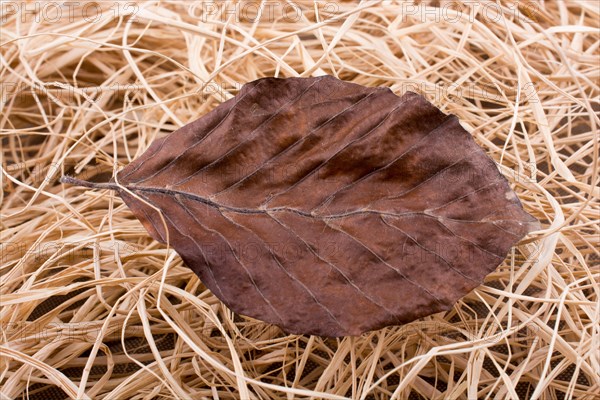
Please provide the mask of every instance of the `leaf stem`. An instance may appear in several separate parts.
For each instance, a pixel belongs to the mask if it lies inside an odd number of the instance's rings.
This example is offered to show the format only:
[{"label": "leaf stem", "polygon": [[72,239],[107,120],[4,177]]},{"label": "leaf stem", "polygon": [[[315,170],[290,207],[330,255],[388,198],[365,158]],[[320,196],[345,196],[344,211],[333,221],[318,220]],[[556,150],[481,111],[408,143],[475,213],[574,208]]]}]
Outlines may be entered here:
[{"label": "leaf stem", "polygon": [[63,176],[60,178],[60,182],[78,186],[86,187],[96,189],[100,189],[119,190],[119,185],[111,182],[102,183],[92,182],[76,178],[69,176]]}]

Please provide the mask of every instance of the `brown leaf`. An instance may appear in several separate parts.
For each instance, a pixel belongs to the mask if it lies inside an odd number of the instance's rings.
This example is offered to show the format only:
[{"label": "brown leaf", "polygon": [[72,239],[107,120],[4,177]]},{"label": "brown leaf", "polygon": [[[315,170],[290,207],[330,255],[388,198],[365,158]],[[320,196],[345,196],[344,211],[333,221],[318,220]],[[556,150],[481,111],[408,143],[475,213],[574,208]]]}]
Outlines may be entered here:
[{"label": "brown leaf", "polygon": [[288,332],[329,336],[355,335],[386,326],[406,323],[427,315],[447,310],[500,264],[511,247],[538,224],[525,210],[495,165],[453,115],[445,115],[421,96],[411,92],[399,97],[386,88],[368,88],[326,76],[316,78],[262,79],[246,84],[237,96],[203,117],[154,142],[144,154],[117,174],[117,181],[130,192],[119,188],[119,194],[154,238],[164,243],[168,235],[157,209],[164,215],[170,243],[210,290],[235,312],[276,324]]}]

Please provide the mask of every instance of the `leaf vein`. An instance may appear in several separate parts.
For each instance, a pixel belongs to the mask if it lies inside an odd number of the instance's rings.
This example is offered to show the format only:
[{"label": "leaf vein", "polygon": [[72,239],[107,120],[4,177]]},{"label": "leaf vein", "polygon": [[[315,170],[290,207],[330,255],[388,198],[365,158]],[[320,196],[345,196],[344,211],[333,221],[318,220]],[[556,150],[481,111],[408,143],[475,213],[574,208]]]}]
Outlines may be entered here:
[{"label": "leaf vein", "polygon": [[[177,156],[167,164],[156,171],[152,174],[136,182],[137,183],[144,182],[154,177],[168,169],[173,165],[186,153],[193,148],[199,145],[219,128],[224,121],[229,117],[241,102],[242,99],[244,98],[257,88],[263,82],[260,81],[239,99],[232,107],[216,126],[212,129],[205,135],[195,142],[184,151]],[[141,162],[136,168],[129,172],[120,179],[125,179],[133,173],[143,165]],[[166,140],[162,142],[160,147],[157,151],[157,153],[162,149],[166,142]]]},{"label": "leaf vein", "polygon": [[331,194],[329,196],[313,209],[313,211],[316,210],[333,201],[334,197],[340,192],[349,188],[367,179],[377,173],[382,171],[401,159],[405,156],[411,153],[420,143],[424,141],[436,132],[449,120],[450,120],[452,116],[446,116],[441,123],[432,129],[423,136],[412,145],[405,151],[387,164],[376,169],[372,171],[360,178],[338,189]]},{"label": "leaf vein", "polygon": [[286,189],[277,193],[272,196],[266,201],[261,204],[260,207],[266,206],[275,198],[292,190],[315,173],[317,171],[320,169],[332,159],[341,152],[356,142],[360,140],[369,135],[377,129],[398,109],[409,99],[404,97],[398,104],[398,105],[388,112],[386,115],[376,126],[357,138],[351,141],[335,152],[334,154],[311,170],[305,175],[300,179]]},{"label": "leaf vein", "polygon": [[446,263],[450,269],[454,271],[462,276],[467,279],[479,284],[480,282],[463,273],[463,272],[456,268],[447,260],[441,255],[419,243],[415,238],[403,230],[398,227],[394,225],[389,223],[384,217],[380,217],[384,224],[400,232],[404,235],[411,239],[415,244],[424,250],[438,257]]},{"label": "leaf vein", "polygon": [[287,147],[278,153],[267,160],[260,166],[256,169],[228,187],[215,194],[214,197],[216,197],[222,194],[231,190],[239,185],[244,181],[248,179],[254,175],[261,170],[262,170],[265,165],[269,163],[283,155],[291,149],[309,137],[339,116],[351,110],[356,106],[370,97],[377,92],[371,92],[350,106],[334,115],[326,121],[317,127],[313,129],[311,129],[309,133],[303,136]]},{"label": "leaf vein", "polygon": [[[180,233],[184,236],[191,240],[198,249],[202,255],[206,263],[208,268],[206,268],[217,289],[221,295],[223,299],[227,299],[218,282],[211,267],[211,264],[208,260],[205,253],[200,245],[196,241],[193,237],[187,234],[180,230],[174,222],[168,217],[166,213],[162,214],[170,221],[172,226]],[[193,218],[196,223],[203,227],[203,225],[197,219],[194,214],[190,212],[188,208],[183,206],[179,199],[175,198],[175,200],[185,212]]]},{"label": "leaf vein", "polygon": [[293,104],[297,101],[316,84],[316,81],[310,85],[301,93],[297,96],[287,102],[273,113],[271,116],[262,122],[248,134],[248,137],[214,160],[204,166],[187,177],[173,184],[173,186],[178,186],[187,182],[207,169],[221,161],[233,152],[244,144],[250,141],[250,139],[257,135],[251,136],[254,134],[261,128],[280,114],[282,110]]},{"label": "leaf vein", "polygon": [[409,278],[398,269],[391,265],[375,252],[355,237],[344,230],[336,227],[330,224],[324,219],[325,224],[331,228],[341,233],[346,235],[376,257],[379,261],[395,272],[408,282],[422,291],[426,293],[437,302],[445,306],[445,303],[426,288],[421,285],[417,282]]},{"label": "leaf vein", "polygon": [[282,222],[271,214],[267,214],[275,221],[293,234],[304,243],[311,253],[321,260],[326,263],[342,275],[347,282],[361,295],[373,304],[383,309],[392,317],[399,321],[399,320],[395,313],[384,305],[380,303],[362,289],[348,276],[339,268],[335,264],[324,258],[320,255],[292,228]]},{"label": "leaf vein", "polygon": [[[238,263],[244,270],[251,282],[253,287],[265,302],[272,310],[282,324],[284,324],[284,320],[268,298],[264,294],[260,288],[257,284],[249,270],[245,265],[240,259],[227,238],[220,232],[216,230],[210,228],[198,221],[199,224],[202,228],[214,233],[215,233],[222,238],[229,248],[232,254]],[[188,213],[192,213],[187,206],[182,202],[178,202]]]},{"label": "leaf vein", "polygon": [[263,243],[264,247],[268,250],[271,256],[280,268],[288,277],[298,284],[305,290],[318,306],[322,308],[329,316],[331,320],[335,323],[342,329],[346,329],[337,318],[333,314],[330,309],[325,306],[316,296],[312,290],[308,287],[299,279],[293,274],[286,269],[272,250],[267,244],[260,236],[250,229],[238,223],[232,219],[228,217],[222,212],[219,210],[222,216],[237,226],[249,232],[259,239]]}]

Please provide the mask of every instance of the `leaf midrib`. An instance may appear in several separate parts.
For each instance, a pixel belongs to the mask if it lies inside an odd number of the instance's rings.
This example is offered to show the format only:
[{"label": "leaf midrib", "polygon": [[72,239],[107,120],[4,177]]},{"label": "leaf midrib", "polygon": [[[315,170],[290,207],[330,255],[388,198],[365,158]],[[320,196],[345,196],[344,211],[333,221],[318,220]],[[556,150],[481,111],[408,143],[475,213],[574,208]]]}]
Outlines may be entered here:
[{"label": "leaf midrib", "polygon": [[237,207],[221,204],[202,196],[184,191],[158,187],[121,185],[123,187],[133,192],[157,193],[174,196],[179,195],[210,206],[217,209],[243,214],[268,214],[271,212],[291,212],[308,218],[317,219],[337,219],[357,215],[376,214],[376,215],[397,217],[401,216],[420,215],[434,216],[425,212],[417,212],[394,213],[375,210],[357,210],[336,214],[316,214],[288,207],[279,207],[259,209],[245,208]]},{"label": "leaf midrib", "polygon": [[490,223],[495,225],[502,222],[516,222],[523,225],[523,222],[516,220],[492,220],[486,221],[466,220],[450,218],[438,215],[425,211],[414,211],[401,213],[397,213],[366,209],[362,210],[355,210],[337,214],[316,214],[288,207],[276,207],[272,208],[258,209],[235,207],[218,203],[214,201],[196,194],[183,191],[164,188],[144,186],[143,187],[120,184],[120,187],[124,187],[133,192],[157,193],[174,196],[179,195],[210,206],[216,209],[243,214],[257,214],[268,215],[272,212],[289,212],[297,214],[307,218],[322,220],[338,219],[358,215],[364,215],[373,214],[381,216],[397,217],[418,216],[423,216],[440,220],[440,219],[465,223]]}]

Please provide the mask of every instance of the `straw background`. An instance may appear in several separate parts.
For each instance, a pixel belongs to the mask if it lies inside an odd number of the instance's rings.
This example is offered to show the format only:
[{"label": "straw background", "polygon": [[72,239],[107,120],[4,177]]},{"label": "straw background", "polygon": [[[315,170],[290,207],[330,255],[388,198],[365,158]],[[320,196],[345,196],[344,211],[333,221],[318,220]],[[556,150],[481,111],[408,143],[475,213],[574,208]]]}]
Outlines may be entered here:
[{"label": "straw background", "polygon": [[[57,10],[40,2],[3,2],[0,29],[1,236],[0,398],[63,399],[323,399],[358,398],[373,399],[597,399],[600,388],[600,201],[599,176],[600,48],[600,6],[596,0],[489,3],[485,2],[423,1],[421,11],[396,1],[295,2],[269,1],[200,3],[187,1],[83,2]],[[146,150],[151,142],[204,115],[237,92],[243,83],[265,76],[315,76],[324,74],[369,86],[388,86],[399,95],[408,90],[420,92],[445,112],[455,114],[510,181],[527,211],[540,220],[543,228],[523,240],[483,285],[459,301],[452,310],[404,325],[340,340],[286,335],[274,326],[231,313],[188,269],[173,250],[153,241],[118,196],[108,190],[91,190],[58,183],[63,173],[102,183]],[[256,18],[257,6],[262,4],[263,16]]]}]

